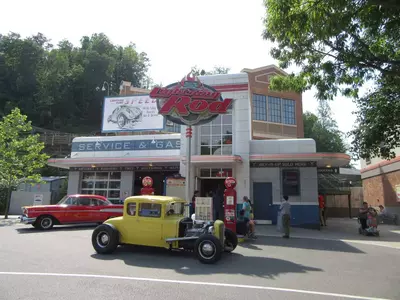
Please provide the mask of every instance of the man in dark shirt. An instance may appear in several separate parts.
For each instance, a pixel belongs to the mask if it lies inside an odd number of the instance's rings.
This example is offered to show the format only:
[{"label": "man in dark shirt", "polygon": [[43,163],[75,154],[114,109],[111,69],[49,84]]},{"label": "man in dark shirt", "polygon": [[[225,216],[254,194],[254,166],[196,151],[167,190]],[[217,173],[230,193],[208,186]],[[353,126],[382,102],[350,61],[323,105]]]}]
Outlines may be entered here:
[{"label": "man in dark shirt", "polygon": [[367,202],[363,202],[363,206],[359,209],[359,217],[362,229],[367,229],[368,209],[368,204]]}]

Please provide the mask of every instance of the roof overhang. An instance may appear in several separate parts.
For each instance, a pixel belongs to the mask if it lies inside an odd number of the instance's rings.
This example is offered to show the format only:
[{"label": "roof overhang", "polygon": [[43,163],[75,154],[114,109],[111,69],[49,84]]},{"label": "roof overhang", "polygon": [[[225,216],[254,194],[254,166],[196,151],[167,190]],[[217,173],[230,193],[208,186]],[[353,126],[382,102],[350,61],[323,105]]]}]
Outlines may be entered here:
[{"label": "roof overhang", "polygon": [[[218,155],[195,155],[191,157],[191,164],[196,165],[200,164],[203,166],[214,166],[218,163],[218,166],[225,165],[229,165],[237,163],[242,163],[243,161],[241,156],[237,155],[228,156]],[[182,157],[182,161],[186,166],[186,157]]]},{"label": "roof overhang", "polygon": [[180,156],[161,156],[159,157],[132,157],[128,158],[102,157],[74,158],[52,159],[48,159],[48,165],[50,166],[67,169],[71,167],[87,167],[96,165],[105,166],[136,166],[153,164],[160,165],[175,165],[180,163]]},{"label": "roof overhang", "polygon": [[293,154],[258,154],[250,155],[250,161],[255,161],[253,162],[260,161],[316,161],[318,167],[342,167],[348,164],[351,159],[349,155],[342,153],[297,153]]}]

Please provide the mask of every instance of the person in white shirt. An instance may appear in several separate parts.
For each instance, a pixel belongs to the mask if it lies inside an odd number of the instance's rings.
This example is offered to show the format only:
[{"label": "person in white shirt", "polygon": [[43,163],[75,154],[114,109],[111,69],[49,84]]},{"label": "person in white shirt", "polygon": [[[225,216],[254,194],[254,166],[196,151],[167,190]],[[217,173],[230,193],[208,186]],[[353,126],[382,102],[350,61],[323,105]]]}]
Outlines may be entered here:
[{"label": "person in white shirt", "polygon": [[289,199],[287,195],[283,196],[284,201],[282,203],[279,209],[280,213],[281,211],[282,220],[282,224],[284,232],[284,234],[283,238],[289,238],[290,232],[290,227],[291,209],[291,205],[288,200]]}]

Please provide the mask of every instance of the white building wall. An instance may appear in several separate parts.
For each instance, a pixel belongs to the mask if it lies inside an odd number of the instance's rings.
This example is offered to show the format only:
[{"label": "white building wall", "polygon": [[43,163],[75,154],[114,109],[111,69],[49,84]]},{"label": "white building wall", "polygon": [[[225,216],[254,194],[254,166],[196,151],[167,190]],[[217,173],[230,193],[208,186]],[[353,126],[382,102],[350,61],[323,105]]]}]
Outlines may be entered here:
[{"label": "white building wall", "polygon": [[68,195],[75,194],[79,193],[80,189],[80,172],[78,171],[69,171],[68,181],[68,185],[67,192]]}]

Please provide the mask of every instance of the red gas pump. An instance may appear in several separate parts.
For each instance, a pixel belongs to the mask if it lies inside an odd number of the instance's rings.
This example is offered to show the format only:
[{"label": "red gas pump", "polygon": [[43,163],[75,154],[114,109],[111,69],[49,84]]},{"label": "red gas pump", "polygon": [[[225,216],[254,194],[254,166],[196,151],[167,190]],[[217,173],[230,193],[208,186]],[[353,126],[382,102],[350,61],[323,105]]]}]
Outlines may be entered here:
[{"label": "red gas pump", "polygon": [[147,176],[143,178],[142,181],[143,188],[141,190],[141,195],[154,195],[154,188],[152,188],[153,183],[153,179],[151,177]]},{"label": "red gas pump", "polygon": [[236,233],[236,211],[237,197],[235,188],[237,183],[235,178],[231,177],[227,177],[229,178],[226,178],[224,183],[226,188],[224,192],[224,221],[225,227],[231,230]]}]

